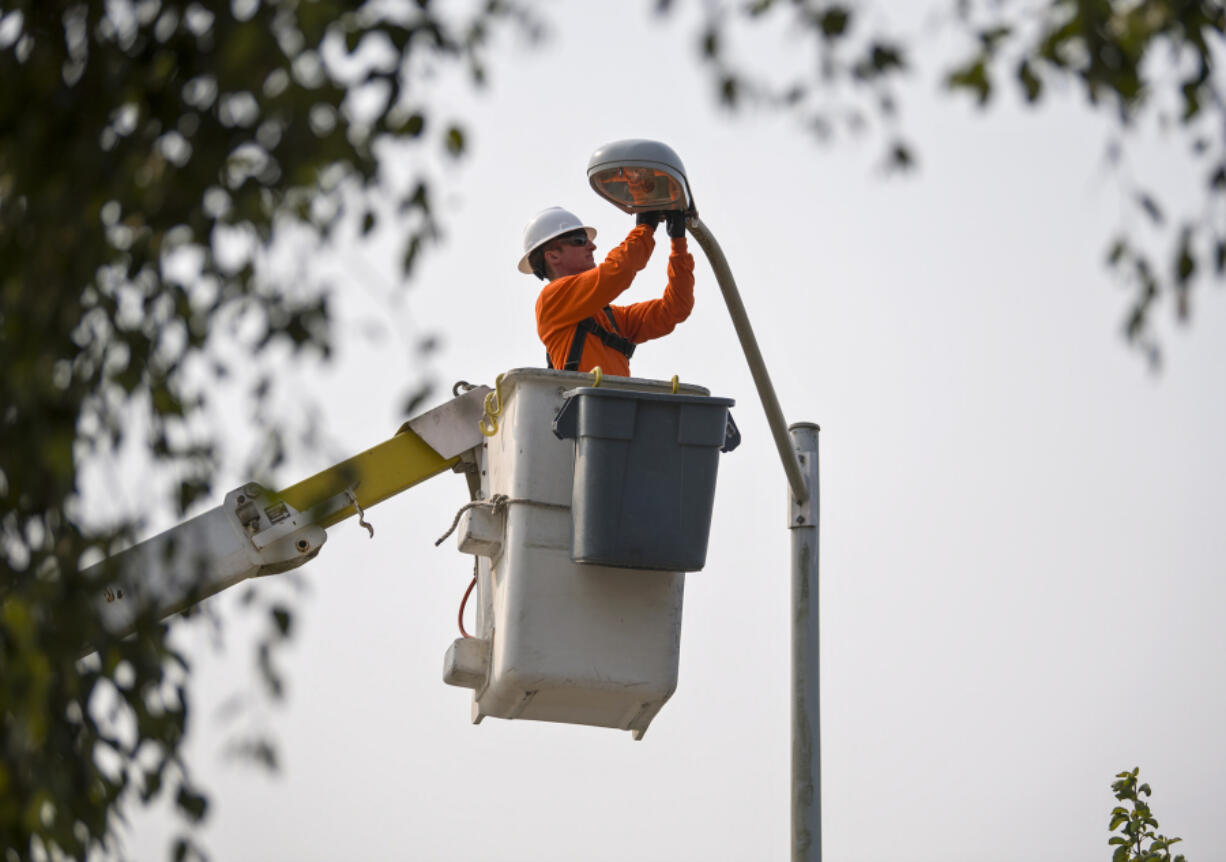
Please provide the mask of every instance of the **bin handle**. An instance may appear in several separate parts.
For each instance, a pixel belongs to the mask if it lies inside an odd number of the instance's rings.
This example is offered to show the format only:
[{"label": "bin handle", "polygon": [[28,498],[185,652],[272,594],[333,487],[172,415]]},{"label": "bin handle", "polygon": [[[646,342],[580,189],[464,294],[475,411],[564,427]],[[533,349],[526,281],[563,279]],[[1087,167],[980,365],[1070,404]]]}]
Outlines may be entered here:
[{"label": "bin handle", "polygon": [[602,370],[600,366],[596,366],[592,369],[592,373],[594,380],[593,387],[599,387],[602,379]]},{"label": "bin handle", "polygon": [[671,390],[672,394],[677,394],[679,390],[679,376],[675,374],[671,379]]},{"label": "bin handle", "polygon": [[577,439],[578,433],[578,400],[572,392],[564,401],[553,422],[553,433],[559,440]]}]

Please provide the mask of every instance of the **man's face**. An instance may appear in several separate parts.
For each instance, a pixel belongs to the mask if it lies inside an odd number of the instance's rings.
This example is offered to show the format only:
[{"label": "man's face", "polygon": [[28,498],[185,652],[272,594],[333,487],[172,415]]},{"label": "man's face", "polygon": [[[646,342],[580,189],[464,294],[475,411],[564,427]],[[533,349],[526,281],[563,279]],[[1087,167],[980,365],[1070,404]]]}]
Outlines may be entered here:
[{"label": "man's face", "polygon": [[579,230],[558,238],[551,242],[545,253],[545,258],[555,278],[581,273],[595,267],[594,257],[595,245],[587,236],[585,231]]}]

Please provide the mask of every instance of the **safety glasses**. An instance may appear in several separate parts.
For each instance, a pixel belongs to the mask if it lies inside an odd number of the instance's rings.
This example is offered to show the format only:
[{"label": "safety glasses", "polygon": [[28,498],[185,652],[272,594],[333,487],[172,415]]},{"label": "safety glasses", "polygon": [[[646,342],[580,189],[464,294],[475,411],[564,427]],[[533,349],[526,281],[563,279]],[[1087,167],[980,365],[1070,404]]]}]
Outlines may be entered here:
[{"label": "safety glasses", "polygon": [[586,233],[570,235],[558,238],[555,242],[559,245],[570,245],[578,247],[586,246],[589,241]]}]

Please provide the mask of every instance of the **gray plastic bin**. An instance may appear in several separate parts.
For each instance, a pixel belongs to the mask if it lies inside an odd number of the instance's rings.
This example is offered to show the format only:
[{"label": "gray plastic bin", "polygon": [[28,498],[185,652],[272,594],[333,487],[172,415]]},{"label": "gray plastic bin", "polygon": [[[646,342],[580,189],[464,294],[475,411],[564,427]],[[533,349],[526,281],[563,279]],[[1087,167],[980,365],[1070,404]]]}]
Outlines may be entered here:
[{"label": "gray plastic bin", "polygon": [[572,508],[572,559],[577,562],[629,568],[687,572],[701,570],[705,563],[713,506],[719,454],[729,428],[728,408],[735,403],[732,399],[695,395],[676,395],[607,388],[582,387],[564,393],[567,399],[555,420],[553,433],[561,439],[576,439]]}]

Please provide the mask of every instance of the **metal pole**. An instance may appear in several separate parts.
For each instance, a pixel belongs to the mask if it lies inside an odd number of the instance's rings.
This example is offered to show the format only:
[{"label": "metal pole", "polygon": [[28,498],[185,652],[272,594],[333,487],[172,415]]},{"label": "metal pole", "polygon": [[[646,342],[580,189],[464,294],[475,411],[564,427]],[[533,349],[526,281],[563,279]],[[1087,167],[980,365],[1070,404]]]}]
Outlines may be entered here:
[{"label": "metal pole", "polygon": [[811,423],[795,423],[788,429],[810,493],[808,500],[802,501],[790,494],[789,527],[791,532],[792,576],[792,796],[791,806],[793,862],[821,862],[820,685],[819,638],[819,492],[818,425]]},{"label": "metal pole", "polygon": [[819,665],[818,563],[818,425],[811,423],[798,423],[788,427],[729,266],[715,238],[697,216],[692,216],[686,225],[709,260],[726,303],[754,381],[791,490],[788,522],[792,549],[792,803],[792,862],[821,862],[820,688]]},{"label": "metal pole", "polygon": [[786,422],[729,266],[718,243],[702,221],[695,215],[687,221],[688,229],[705,253],[711,265],[723,295],[746,358],[775,443],[794,497],[801,502],[807,500],[809,495],[796,454],[789,441]]}]

